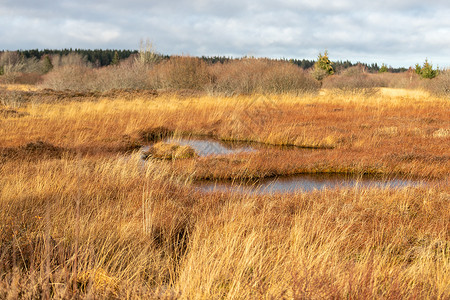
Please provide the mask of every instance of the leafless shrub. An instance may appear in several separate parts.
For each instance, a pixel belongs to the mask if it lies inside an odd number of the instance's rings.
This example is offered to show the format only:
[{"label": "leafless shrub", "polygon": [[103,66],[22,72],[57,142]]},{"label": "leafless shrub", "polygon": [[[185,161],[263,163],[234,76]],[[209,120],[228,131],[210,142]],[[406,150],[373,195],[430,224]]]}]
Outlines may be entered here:
[{"label": "leafless shrub", "polygon": [[17,78],[14,79],[14,83],[19,84],[24,84],[33,85],[38,84],[42,82],[43,78],[42,74],[41,74],[37,72],[33,72],[31,73],[21,73],[15,77]]},{"label": "leafless shrub", "polygon": [[207,63],[196,57],[182,56],[176,56],[155,66],[155,67],[150,74],[150,79],[151,85],[157,88],[189,89],[199,90],[203,89],[205,85],[211,82],[212,78],[207,67]]},{"label": "leafless shrub", "polygon": [[420,79],[418,75],[411,69],[405,72],[399,73],[391,73],[387,72],[379,74],[372,74],[385,83],[387,87],[392,88],[409,88],[413,89],[419,87]]},{"label": "leafless shrub", "polygon": [[278,62],[276,63],[271,63],[269,67],[263,76],[262,81],[259,87],[261,92],[280,93],[295,93],[316,92],[320,86],[319,82],[302,69],[292,64],[285,62]]},{"label": "leafless shrub", "polygon": [[214,78],[214,82],[207,88],[210,93],[230,95],[235,94],[268,93],[286,93],[311,92],[319,90],[319,83],[303,70],[300,68],[287,62],[273,61],[266,59],[245,58],[240,60],[228,62],[228,63],[211,66],[211,72]]},{"label": "leafless shrub", "polygon": [[376,75],[367,73],[364,66],[358,65],[357,66],[351,67],[345,70],[338,75],[331,76],[327,78],[323,81],[323,86],[324,88],[344,90],[345,91],[361,90],[365,90],[372,89],[378,87],[386,87],[388,84],[383,78]]},{"label": "leafless shrub", "polygon": [[422,84],[426,90],[435,95],[443,97],[450,97],[450,70],[449,69],[441,71],[437,77],[432,79],[423,79]]},{"label": "leafless shrub", "polygon": [[35,58],[26,58],[20,55],[19,53],[10,51],[0,52],[0,69],[1,81],[8,84],[12,83],[33,84],[37,83],[40,79],[39,76],[44,73],[43,70],[43,62]]},{"label": "leafless shrub", "polygon": [[209,92],[229,95],[234,94],[251,94],[257,90],[257,82],[261,80],[262,75],[267,67],[263,60],[259,60],[250,58],[245,58],[243,59],[222,64],[218,64],[211,67],[215,79],[214,84],[208,87]]},{"label": "leafless shrub", "polygon": [[58,90],[67,90],[85,91],[89,90],[94,78],[93,74],[93,70],[88,68],[84,66],[74,65],[66,65],[68,66],[59,67],[50,72],[44,76],[43,87]]},{"label": "leafless shrub", "polygon": [[128,59],[117,66],[110,66],[94,70],[93,73],[94,78],[89,89],[97,91],[104,91],[116,89],[146,89],[151,87],[146,75],[149,71],[151,67],[147,65],[136,62],[132,59]]}]

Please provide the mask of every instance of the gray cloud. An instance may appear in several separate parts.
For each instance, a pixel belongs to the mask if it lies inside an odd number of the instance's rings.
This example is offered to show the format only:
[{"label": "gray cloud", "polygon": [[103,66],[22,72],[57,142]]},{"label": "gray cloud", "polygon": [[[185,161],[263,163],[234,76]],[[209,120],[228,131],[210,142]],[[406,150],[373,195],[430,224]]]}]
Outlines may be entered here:
[{"label": "gray cloud", "polygon": [[282,0],[277,2],[264,0],[258,2],[242,1],[197,0],[155,1],[132,0],[126,1],[96,1],[0,0],[0,35],[2,39],[0,48],[7,49],[54,48],[117,48],[138,49],[139,40],[149,38],[160,52],[170,54],[256,56],[315,59],[318,53],[328,49],[332,60],[344,60],[385,63],[395,66],[410,66],[427,58],[444,68],[450,66],[448,51],[450,44],[450,4],[443,0],[419,1],[415,0],[377,1],[337,0],[333,1],[319,0]]}]

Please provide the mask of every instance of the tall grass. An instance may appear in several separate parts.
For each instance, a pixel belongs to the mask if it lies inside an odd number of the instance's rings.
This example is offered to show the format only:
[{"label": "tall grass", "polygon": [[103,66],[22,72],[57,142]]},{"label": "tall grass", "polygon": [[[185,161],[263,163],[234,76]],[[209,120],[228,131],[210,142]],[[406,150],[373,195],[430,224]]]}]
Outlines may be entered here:
[{"label": "tall grass", "polygon": [[[212,97],[208,96],[177,98],[169,94],[151,98],[123,99],[60,103],[34,103],[11,113],[4,113],[8,117],[1,126],[2,146],[8,148],[5,152],[26,153],[17,148],[40,140],[69,151],[80,151],[84,153],[114,153],[127,151],[149,142],[145,137],[145,133],[159,127],[164,129],[167,133],[176,131],[181,134],[206,135],[219,139],[244,141],[275,145],[288,145],[300,147],[322,149],[316,152],[298,153],[294,152],[280,153],[274,148],[253,154],[248,159],[238,158],[239,164],[230,161],[180,162],[180,167],[195,171],[200,176],[225,177],[230,167],[243,176],[241,168],[247,165],[248,176],[256,177],[288,173],[317,172],[349,172],[402,173],[425,176],[444,177],[448,174],[449,152],[445,146],[449,136],[448,101],[433,97],[422,92],[416,94],[384,89],[378,94],[368,96],[363,94],[326,92],[321,95],[309,95],[297,97],[289,95],[255,95],[232,97]],[[264,159],[264,155],[270,155],[271,160]]]},{"label": "tall grass", "polygon": [[408,188],[395,191],[387,189],[355,189],[318,192],[285,196],[246,196],[238,194],[200,194],[158,162],[149,162],[143,169],[136,155],[130,158],[95,159],[84,158],[47,160],[26,163],[11,161],[2,165],[0,204],[1,224],[1,261],[0,294],[2,298],[36,298],[48,294],[55,298],[70,298],[77,293],[80,297],[141,298],[153,297],[202,298],[217,298],[304,297],[313,298],[346,297],[369,298],[447,298],[450,294],[448,287],[449,255],[449,189],[441,187]]},{"label": "tall grass", "polygon": [[[449,298],[450,189],[448,183],[450,165],[448,144],[450,123],[448,101],[421,91],[384,89],[374,94],[322,90],[320,94],[256,94],[231,97],[219,96],[183,97],[164,93],[158,96],[57,102],[33,101],[16,108],[1,105],[0,125],[0,298],[110,298],[114,299],[191,298],[388,298]],[[248,195],[226,192],[202,193],[191,182],[201,178],[244,178],[294,174],[300,172],[348,172],[398,174],[439,179],[438,183],[401,189],[359,188],[327,190],[287,195]],[[197,157],[168,161],[154,159],[142,164],[140,153],[131,151],[140,145],[174,134],[209,135],[218,139],[259,141],[260,151],[223,157]],[[314,147],[318,149],[266,147],[267,144]]]}]

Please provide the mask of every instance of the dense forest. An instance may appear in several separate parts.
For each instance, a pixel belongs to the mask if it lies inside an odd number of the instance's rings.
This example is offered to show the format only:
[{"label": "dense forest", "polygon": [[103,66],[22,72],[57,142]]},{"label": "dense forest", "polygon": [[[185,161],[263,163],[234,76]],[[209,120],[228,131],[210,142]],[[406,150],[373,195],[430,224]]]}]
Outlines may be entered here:
[{"label": "dense forest", "polygon": [[26,58],[35,58],[40,60],[43,56],[48,55],[58,55],[62,56],[67,55],[73,53],[79,54],[87,59],[86,60],[96,66],[100,67],[109,65],[113,63],[115,58],[121,60],[125,59],[129,57],[133,54],[137,54],[139,52],[136,50],[112,50],[108,49],[104,50],[100,49],[91,50],[83,49],[74,49],[70,48],[70,49],[55,50],[51,49],[37,50],[39,49],[27,50],[18,50],[17,52],[21,55]]},{"label": "dense forest", "polygon": [[[24,58],[34,58],[39,60],[47,55],[57,55],[64,56],[73,53],[79,54],[94,66],[99,67],[107,66],[128,58],[132,55],[136,55],[140,52],[137,50],[132,50],[96,49],[92,50],[86,49],[74,49],[70,48],[61,50],[49,49],[45,49],[41,50],[37,49],[27,50],[22,50],[14,51]],[[363,66],[369,72],[378,72],[381,67],[377,64],[368,64],[359,62],[353,63],[347,60],[345,61],[333,61],[333,68],[336,70],[341,70],[358,65]],[[219,63],[223,63],[239,59],[237,58],[222,56],[202,56],[201,59],[210,64]],[[314,60],[300,59],[284,59],[286,58],[277,60],[288,61],[306,70],[312,68],[315,62]],[[403,72],[407,70],[406,68],[396,68],[388,67],[389,72],[396,73]],[[157,54],[160,58],[165,59],[171,58],[169,55]],[[6,51],[0,51],[0,54]]]}]

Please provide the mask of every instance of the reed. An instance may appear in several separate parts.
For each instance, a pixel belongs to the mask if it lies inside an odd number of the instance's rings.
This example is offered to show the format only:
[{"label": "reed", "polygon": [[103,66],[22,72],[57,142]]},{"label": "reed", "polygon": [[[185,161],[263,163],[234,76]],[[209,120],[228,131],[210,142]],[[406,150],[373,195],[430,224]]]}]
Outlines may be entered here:
[{"label": "reed", "polygon": [[[217,298],[300,297],[321,298],[325,297],[444,298],[449,296],[448,283],[449,257],[448,249],[450,212],[448,187],[436,186],[399,189],[344,189],[291,195],[251,196],[218,193],[200,194],[189,184],[189,180],[173,173],[160,162],[150,162],[143,168],[137,154],[129,158],[93,159],[86,157],[25,162],[10,161],[2,165],[0,204],[1,208],[1,237],[2,275],[0,282],[1,297],[39,297],[47,290],[54,297],[70,298],[76,292],[81,297],[97,296],[124,298],[168,297],[179,298]],[[77,272],[73,270],[75,257],[77,261]]]},{"label": "reed", "polygon": [[[105,97],[80,101],[31,101],[15,109],[4,105],[0,109],[18,112],[0,114],[0,298],[82,298],[142,299],[243,298],[388,298],[450,298],[450,264],[449,250],[450,208],[448,131],[450,127],[449,101],[425,93],[384,89],[372,95],[326,89],[319,94],[287,94],[234,96],[178,96],[168,93],[150,97],[140,96],[109,99]],[[192,182],[200,178],[254,178],[303,172],[341,172],[397,174],[439,179],[436,184],[396,189],[355,187],[292,194],[250,195],[228,192],[201,193]],[[206,135],[220,139],[259,142],[259,151],[223,157],[194,157],[170,160],[149,159],[144,165],[138,147],[146,143],[152,143],[170,135]],[[266,144],[299,146],[287,149],[266,146]]]}]

